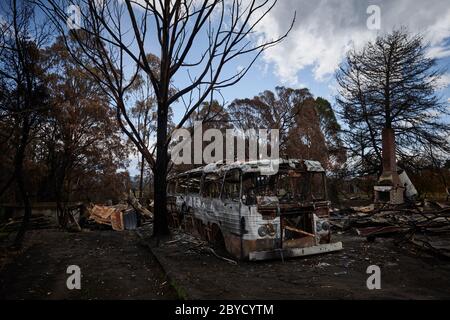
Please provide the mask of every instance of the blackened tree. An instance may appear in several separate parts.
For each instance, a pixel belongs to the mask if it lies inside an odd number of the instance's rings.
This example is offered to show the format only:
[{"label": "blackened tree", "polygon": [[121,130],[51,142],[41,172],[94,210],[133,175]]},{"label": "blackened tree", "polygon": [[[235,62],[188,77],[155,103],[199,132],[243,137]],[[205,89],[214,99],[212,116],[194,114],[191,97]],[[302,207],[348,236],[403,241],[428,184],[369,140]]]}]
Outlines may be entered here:
[{"label": "blackened tree", "polygon": [[9,145],[13,155],[11,173],[6,182],[1,188],[0,195],[16,182],[19,197],[24,207],[24,214],[22,223],[14,242],[14,247],[20,247],[32,214],[30,197],[24,170],[24,164],[27,154],[27,150],[33,134],[45,120],[44,114],[48,106],[47,102],[48,96],[45,84],[45,70],[41,68],[42,49],[48,41],[49,29],[36,18],[35,7],[28,1],[9,0],[0,4],[4,18],[0,23],[2,33],[0,47],[0,86],[2,90],[0,101],[0,119],[10,131],[6,140],[1,141],[5,146]]},{"label": "blackened tree", "polygon": [[448,154],[450,147],[447,138],[450,133],[450,126],[444,120],[448,112],[436,93],[444,70],[438,69],[435,60],[427,55],[427,46],[422,35],[413,35],[403,28],[379,37],[374,41],[368,42],[362,50],[351,49],[348,53],[345,61],[340,67],[336,74],[338,89],[337,103],[340,108],[340,114],[345,123],[346,143],[355,171],[364,174],[381,173],[381,132],[383,128],[392,128],[396,136],[398,161],[411,162],[419,155],[425,155],[433,152],[435,156]]}]

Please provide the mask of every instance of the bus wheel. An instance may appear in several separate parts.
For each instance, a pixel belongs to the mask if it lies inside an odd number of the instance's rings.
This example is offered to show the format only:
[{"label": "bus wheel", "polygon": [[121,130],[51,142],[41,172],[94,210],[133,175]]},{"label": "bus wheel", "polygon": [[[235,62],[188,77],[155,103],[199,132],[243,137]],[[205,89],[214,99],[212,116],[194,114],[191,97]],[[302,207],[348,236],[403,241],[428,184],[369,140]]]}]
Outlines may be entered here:
[{"label": "bus wheel", "polygon": [[217,253],[225,256],[229,254],[228,253],[226,249],[225,241],[222,233],[219,227],[215,224],[212,227],[212,244],[214,249]]}]

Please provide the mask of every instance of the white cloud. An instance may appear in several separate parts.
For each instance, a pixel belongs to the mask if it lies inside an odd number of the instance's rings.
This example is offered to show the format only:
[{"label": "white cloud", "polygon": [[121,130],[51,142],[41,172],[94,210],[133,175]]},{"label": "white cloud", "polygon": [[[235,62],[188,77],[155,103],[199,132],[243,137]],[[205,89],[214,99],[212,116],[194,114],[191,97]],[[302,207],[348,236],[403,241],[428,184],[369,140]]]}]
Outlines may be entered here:
[{"label": "white cloud", "polygon": [[450,73],[449,73],[442,75],[437,82],[437,89],[443,89],[447,88],[450,84]]},{"label": "white cloud", "polygon": [[438,59],[443,58],[450,57],[450,49],[448,49],[442,46],[437,46],[435,47],[431,47],[429,51],[427,56],[429,57]]},{"label": "white cloud", "polygon": [[[362,0],[324,0],[320,1],[300,0],[281,0],[257,28],[259,35],[265,39],[273,39],[287,30],[295,9],[297,13],[297,20],[294,28],[287,39],[277,46],[266,51],[263,57],[264,62],[274,65],[275,73],[283,83],[294,85],[299,84],[298,71],[311,66],[315,80],[325,80],[332,75],[343,58],[348,49],[354,46],[358,48],[364,45],[367,41],[375,38],[378,33],[390,32],[394,28],[406,26],[413,32],[421,32],[425,34],[426,38],[432,45],[429,55],[437,58],[450,57],[450,45],[444,41],[450,37],[450,8],[448,0],[399,0],[395,1],[381,0],[376,1]],[[370,4],[378,4],[381,9],[381,31],[367,30],[366,22],[369,15],[365,12]]]}]

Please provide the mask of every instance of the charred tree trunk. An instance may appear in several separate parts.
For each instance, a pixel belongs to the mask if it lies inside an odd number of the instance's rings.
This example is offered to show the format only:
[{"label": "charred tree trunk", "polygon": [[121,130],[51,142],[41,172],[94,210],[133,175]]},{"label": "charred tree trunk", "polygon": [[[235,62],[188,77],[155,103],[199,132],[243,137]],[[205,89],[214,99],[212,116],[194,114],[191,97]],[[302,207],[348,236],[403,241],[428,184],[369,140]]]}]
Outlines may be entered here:
[{"label": "charred tree trunk", "polygon": [[[70,218],[68,215],[67,206],[68,201],[69,203],[70,192],[70,174],[73,163],[73,160],[71,156],[72,152],[70,147],[66,147],[63,153],[56,171],[55,178],[55,199],[57,207],[58,223],[63,229],[67,228]],[[66,184],[69,184],[67,187]]]},{"label": "charred tree trunk", "polygon": [[57,210],[57,215],[59,227],[66,228],[67,224],[67,218],[65,215],[65,207],[63,199],[63,190],[65,178],[63,177],[57,177],[56,179],[55,198]]},{"label": "charred tree trunk", "polygon": [[167,140],[169,101],[170,74],[171,56],[169,50],[170,40],[170,20],[169,16],[170,0],[165,0],[165,6],[163,15],[167,18],[163,20],[162,32],[160,73],[159,92],[157,92],[158,103],[157,118],[157,156],[154,171],[154,225],[153,236],[157,238],[163,236],[171,234],[168,227],[167,210],[167,171],[169,158],[168,153],[168,147]]},{"label": "charred tree trunk", "polygon": [[26,148],[28,141],[30,129],[29,117],[25,116],[22,126],[21,133],[20,142],[16,154],[14,162],[15,162],[15,169],[14,171],[17,183],[18,188],[22,202],[24,206],[24,214],[21,225],[14,241],[13,247],[20,248],[22,245],[23,240],[28,227],[32,212],[30,199],[25,187],[24,175],[23,170],[23,166],[25,155]]},{"label": "charred tree trunk", "polygon": [[168,222],[167,217],[167,211],[166,176],[165,172],[167,169],[167,163],[164,159],[163,161],[157,160],[156,168],[154,175],[154,223],[153,236],[156,237],[164,236],[169,234]]},{"label": "charred tree trunk", "polygon": [[68,162],[67,157],[68,159],[68,153],[66,149],[63,155],[59,166],[56,171],[55,180],[55,198],[57,210],[58,223],[60,227],[64,229],[67,227],[68,219],[66,215],[66,202],[64,198],[64,189],[67,174]]},{"label": "charred tree trunk", "polygon": [[140,173],[139,190],[139,197],[142,198],[143,198],[144,179],[144,174],[145,160],[144,155],[141,156]]},{"label": "charred tree trunk", "polygon": [[167,198],[166,189],[167,184],[166,177],[167,179],[168,155],[168,149],[166,144],[167,134],[167,112],[164,110],[158,110],[158,117],[157,140],[157,156],[154,171],[154,225],[153,236],[156,237],[164,236],[169,234],[167,215]]}]

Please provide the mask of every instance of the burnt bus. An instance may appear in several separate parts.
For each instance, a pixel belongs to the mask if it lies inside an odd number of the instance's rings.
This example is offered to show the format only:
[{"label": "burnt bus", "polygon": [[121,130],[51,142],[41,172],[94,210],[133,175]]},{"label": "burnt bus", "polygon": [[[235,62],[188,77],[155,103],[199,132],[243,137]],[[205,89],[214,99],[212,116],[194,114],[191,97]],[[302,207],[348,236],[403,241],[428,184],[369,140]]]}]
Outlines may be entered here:
[{"label": "burnt bus", "polygon": [[[259,260],[300,256],[323,253],[342,249],[342,242],[331,243],[330,223],[328,222],[330,203],[327,199],[325,171],[319,162],[304,160],[288,160],[278,159],[235,163],[231,164],[212,164],[180,174],[170,179],[168,190],[168,208],[169,220],[172,227],[179,227],[214,244],[223,243],[227,251],[233,256],[240,259]],[[267,175],[267,169],[275,166],[279,169]]]}]

